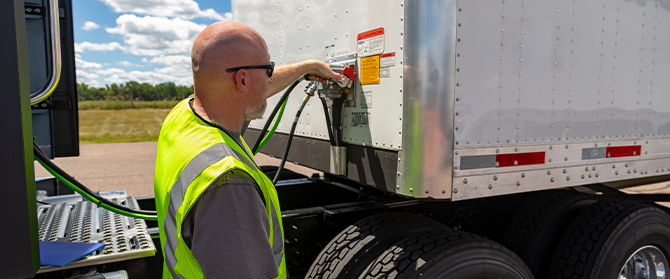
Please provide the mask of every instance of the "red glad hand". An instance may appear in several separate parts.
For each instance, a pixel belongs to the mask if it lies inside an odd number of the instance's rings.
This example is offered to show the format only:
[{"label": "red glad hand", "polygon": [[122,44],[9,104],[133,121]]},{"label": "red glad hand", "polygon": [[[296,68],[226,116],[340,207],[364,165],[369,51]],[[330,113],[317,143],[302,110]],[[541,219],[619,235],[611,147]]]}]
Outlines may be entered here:
[{"label": "red glad hand", "polygon": [[353,81],[357,75],[357,73],[354,69],[354,68],[348,65],[347,65],[343,68],[342,73],[345,75],[351,80]]}]

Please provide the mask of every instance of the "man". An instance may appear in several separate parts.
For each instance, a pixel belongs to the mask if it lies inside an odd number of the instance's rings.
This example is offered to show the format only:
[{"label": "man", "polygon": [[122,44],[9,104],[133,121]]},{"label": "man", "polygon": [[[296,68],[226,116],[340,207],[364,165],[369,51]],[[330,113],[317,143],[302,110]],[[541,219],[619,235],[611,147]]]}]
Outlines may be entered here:
[{"label": "man", "polygon": [[302,75],[307,73],[318,79],[341,79],[340,75],[331,71],[327,64],[315,59],[274,68],[264,39],[251,27],[236,22],[218,22],[208,27],[198,35],[193,45],[191,58],[194,77],[194,96],[179,103],[165,119],[159,136],[155,175],[155,194],[164,259],[163,278],[287,278],[283,247],[283,234],[278,200],[274,185],[258,168],[248,147],[240,135],[244,120],[261,118],[266,107],[266,98],[276,94]]}]

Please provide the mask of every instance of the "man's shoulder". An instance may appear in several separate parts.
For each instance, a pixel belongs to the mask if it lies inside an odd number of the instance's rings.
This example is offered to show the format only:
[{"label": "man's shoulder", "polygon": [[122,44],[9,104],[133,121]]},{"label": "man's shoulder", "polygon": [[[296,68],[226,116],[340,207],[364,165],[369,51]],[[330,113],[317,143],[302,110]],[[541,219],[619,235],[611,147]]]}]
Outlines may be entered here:
[{"label": "man's shoulder", "polygon": [[256,184],[255,180],[245,171],[237,169],[234,169],[222,175],[215,183],[215,185],[236,184]]}]

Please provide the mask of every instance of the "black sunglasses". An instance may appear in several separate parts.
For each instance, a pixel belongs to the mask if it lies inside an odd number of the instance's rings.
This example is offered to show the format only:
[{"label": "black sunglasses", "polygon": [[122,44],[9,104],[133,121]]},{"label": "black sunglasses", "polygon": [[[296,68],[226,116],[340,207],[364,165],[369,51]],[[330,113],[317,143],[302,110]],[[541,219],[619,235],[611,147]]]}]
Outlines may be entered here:
[{"label": "black sunglasses", "polygon": [[237,67],[226,69],[226,72],[230,72],[229,73],[238,71],[242,69],[266,69],[268,77],[272,77],[272,76],[274,69],[275,63],[273,62],[272,61],[270,65],[257,65],[247,66]]}]

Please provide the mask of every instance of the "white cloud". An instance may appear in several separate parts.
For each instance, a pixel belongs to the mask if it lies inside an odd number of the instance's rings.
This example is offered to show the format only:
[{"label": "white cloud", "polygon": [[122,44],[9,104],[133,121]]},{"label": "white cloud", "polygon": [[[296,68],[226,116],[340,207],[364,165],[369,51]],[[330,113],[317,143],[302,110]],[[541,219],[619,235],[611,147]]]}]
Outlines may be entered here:
[{"label": "white cloud", "polygon": [[[172,68],[167,67],[162,69],[158,69],[154,71],[133,71],[113,74],[110,76],[103,79],[110,83],[121,83],[133,80],[141,83],[146,82],[152,84],[156,84],[164,82],[173,82],[178,85],[193,85],[192,76],[189,74],[184,76],[183,72]],[[168,74],[165,69],[170,69]]]},{"label": "white cloud", "polygon": [[[156,17],[148,16],[140,17],[130,14],[126,14],[118,17],[116,21],[117,25],[115,28],[106,28],[107,33],[122,35],[124,39],[125,46],[116,46],[116,48],[121,49],[133,55],[146,55],[151,56],[166,55],[185,54],[189,53],[195,37],[207,26],[178,18],[171,19],[163,17]],[[82,50],[90,47],[80,46]]]},{"label": "white cloud", "polygon": [[144,67],[144,65],[132,63],[125,60],[115,63],[117,64],[126,67]]},{"label": "white cloud", "polygon": [[76,74],[77,82],[82,82],[90,86],[94,86],[95,87],[100,86],[98,81],[99,75],[98,75],[94,73],[90,73],[83,70],[77,69]]},{"label": "white cloud", "polygon": [[147,58],[142,58],[141,61],[145,63],[149,63]]},{"label": "white cloud", "polygon": [[106,52],[107,51],[120,50],[124,50],[124,47],[119,44],[118,42],[102,43],[80,42],[82,43],[75,43],[75,52],[83,53],[85,50],[98,51]]},{"label": "white cloud", "polygon": [[82,71],[78,71],[77,74],[77,76],[80,76],[87,79],[96,79],[100,76],[94,73],[89,73]]},{"label": "white cloud", "polygon": [[104,68],[106,69],[97,70],[94,72],[100,75],[105,75],[120,74],[125,73],[125,71],[121,69],[115,68]]},{"label": "white cloud", "polygon": [[197,2],[193,0],[101,0],[115,12],[120,13],[131,13],[158,16],[167,17],[178,17],[188,19],[202,17],[220,20],[230,20],[231,17],[227,13],[223,15],[218,13],[212,9],[201,10]]},{"label": "white cloud", "polygon": [[100,69],[102,66],[102,64],[93,62],[89,62],[85,61],[78,57],[75,57],[75,61],[76,67],[77,70],[81,69],[83,70],[96,69]]},{"label": "white cloud", "polygon": [[88,31],[97,29],[101,26],[91,21],[86,21],[82,27],[83,30]]},{"label": "white cloud", "polygon": [[172,55],[164,56],[166,55],[162,55],[157,57],[152,58],[151,63],[161,64],[166,65],[189,65],[189,67],[191,63],[191,59],[190,56],[184,55]]}]

